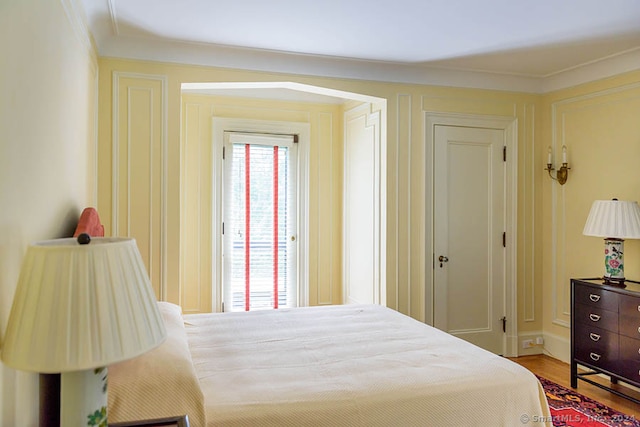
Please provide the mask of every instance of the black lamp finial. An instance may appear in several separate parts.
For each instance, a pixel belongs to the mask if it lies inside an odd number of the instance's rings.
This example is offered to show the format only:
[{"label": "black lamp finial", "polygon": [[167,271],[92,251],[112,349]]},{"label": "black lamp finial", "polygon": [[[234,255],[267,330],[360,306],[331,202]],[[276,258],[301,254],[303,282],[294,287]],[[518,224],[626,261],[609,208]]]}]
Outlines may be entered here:
[{"label": "black lamp finial", "polygon": [[77,238],[77,242],[82,245],[85,245],[90,243],[91,239],[90,235],[86,233],[81,233]]}]

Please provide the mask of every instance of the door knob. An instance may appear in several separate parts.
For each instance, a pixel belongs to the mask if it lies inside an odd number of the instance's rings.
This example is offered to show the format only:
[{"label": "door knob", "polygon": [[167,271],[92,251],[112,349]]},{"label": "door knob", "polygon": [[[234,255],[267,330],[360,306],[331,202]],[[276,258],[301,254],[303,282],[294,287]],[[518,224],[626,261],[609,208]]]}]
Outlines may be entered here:
[{"label": "door knob", "polygon": [[440,263],[440,268],[442,268],[444,263],[449,261],[448,257],[441,255],[440,255],[438,259]]}]

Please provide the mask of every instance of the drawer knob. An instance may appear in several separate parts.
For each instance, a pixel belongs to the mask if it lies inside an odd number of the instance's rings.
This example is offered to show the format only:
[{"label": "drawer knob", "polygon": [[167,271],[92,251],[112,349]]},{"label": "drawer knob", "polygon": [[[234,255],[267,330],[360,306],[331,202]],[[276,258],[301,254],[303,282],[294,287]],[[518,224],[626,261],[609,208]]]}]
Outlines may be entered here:
[{"label": "drawer knob", "polygon": [[590,353],[590,358],[595,361],[599,361],[601,357],[601,355],[594,353]]},{"label": "drawer knob", "polygon": [[[589,299],[594,302],[598,302],[602,296],[594,294],[590,294]],[[640,306],[639,309],[640,311]]]},{"label": "drawer knob", "polygon": [[[592,321],[596,322],[600,320],[601,316],[596,314],[591,313],[589,316],[589,317]],[[639,330],[640,332],[640,327]]]},{"label": "drawer knob", "polygon": [[594,333],[590,333],[590,335],[589,335],[592,340],[596,342],[600,340],[599,339],[602,337],[599,335]]},{"label": "drawer knob", "polygon": [[638,327],[638,331],[640,334],[640,327]]}]

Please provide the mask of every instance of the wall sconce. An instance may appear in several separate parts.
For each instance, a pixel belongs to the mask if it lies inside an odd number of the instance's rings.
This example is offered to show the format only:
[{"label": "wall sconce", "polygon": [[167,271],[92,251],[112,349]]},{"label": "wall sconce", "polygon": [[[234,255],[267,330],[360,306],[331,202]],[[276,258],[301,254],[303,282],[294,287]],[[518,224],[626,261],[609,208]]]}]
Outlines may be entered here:
[{"label": "wall sconce", "polygon": [[562,145],[562,166],[558,169],[556,173],[556,178],[551,173],[554,169],[552,165],[552,149],[550,146],[548,149],[548,153],[547,166],[544,170],[548,171],[550,177],[555,180],[561,185],[563,185],[566,183],[568,176],[568,171],[569,169],[567,161],[567,149],[566,145]]}]

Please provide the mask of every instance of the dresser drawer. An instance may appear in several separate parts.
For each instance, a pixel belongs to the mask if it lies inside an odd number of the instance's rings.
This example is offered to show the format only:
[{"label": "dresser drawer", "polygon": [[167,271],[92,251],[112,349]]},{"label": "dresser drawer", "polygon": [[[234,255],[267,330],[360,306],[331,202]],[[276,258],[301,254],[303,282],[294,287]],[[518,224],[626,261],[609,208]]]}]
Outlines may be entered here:
[{"label": "dresser drawer", "polygon": [[624,315],[636,316],[640,319],[640,298],[636,297],[629,296],[621,296],[620,301],[620,313]]},{"label": "dresser drawer", "polygon": [[628,337],[636,339],[640,339],[640,317],[624,315],[620,317],[619,328],[620,334]]},{"label": "dresser drawer", "polygon": [[[636,385],[640,385],[640,334],[637,329],[640,324],[638,320],[638,316],[630,315],[621,316],[620,324],[621,334],[619,340],[619,368],[621,375],[630,380]],[[637,300],[637,298],[622,296],[621,301]],[[623,335],[634,336],[631,334],[635,332],[635,337],[631,338]],[[627,308],[626,313],[631,312]],[[630,308],[637,309],[635,306]],[[623,308],[621,303],[621,309]]]},{"label": "dresser drawer", "polygon": [[593,326],[613,332],[618,334],[618,313],[614,311],[605,310],[598,307],[581,304],[575,304],[575,312],[574,314],[576,323]]},{"label": "dresser drawer", "polygon": [[575,302],[577,303],[612,311],[617,312],[618,310],[618,294],[604,289],[600,289],[595,287],[576,284],[574,289],[575,295]]},{"label": "dresser drawer", "polygon": [[620,340],[619,358],[623,361],[636,361],[640,362],[640,339],[634,339],[623,336],[620,336],[619,340]]},{"label": "dresser drawer", "polygon": [[579,363],[610,371],[615,373],[615,368],[618,364],[618,360],[616,355],[612,355],[605,352],[594,351],[584,348],[577,348],[575,351],[575,360]]},{"label": "dresser drawer", "polygon": [[618,358],[619,343],[619,339],[618,335],[612,332],[588,325],[578,324],[575,327],[574,345],[578,351],[578,349],[584,349],[587,353],[594,352],[602,355],[606,354],[614,358]]},{"label": "dresser drawer", "polygon": [[628,381],[632,383],[633,385],[640,386],[640,361],[630,361],[624,360],[619,363],[619,372],[613,372],[618,373],[625,378],[624,382]]},{"label": "dresser drawer", "polygon": [[620,313],[619,332],[623,335],[633,338],[640,339],[640,298],[627,295],[620,295]]}]

